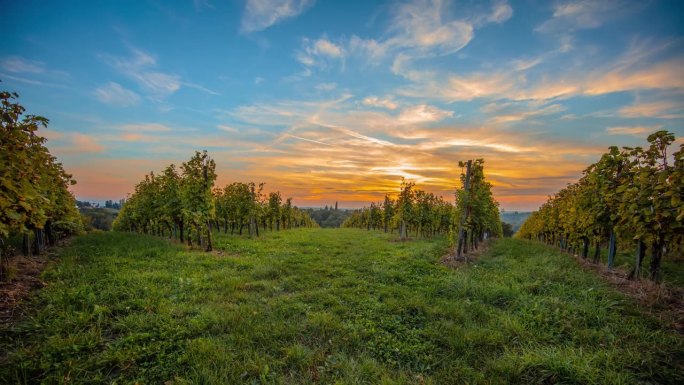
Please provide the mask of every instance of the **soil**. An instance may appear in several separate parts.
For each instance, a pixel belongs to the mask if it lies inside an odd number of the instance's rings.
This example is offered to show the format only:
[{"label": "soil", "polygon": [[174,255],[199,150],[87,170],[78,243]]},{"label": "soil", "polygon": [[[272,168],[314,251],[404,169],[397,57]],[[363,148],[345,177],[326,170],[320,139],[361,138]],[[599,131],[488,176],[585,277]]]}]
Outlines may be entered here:
[{"label": "soil", "polygon": [[49,261],[49,257],[45,256],[26,257],[24,256],[15,256],[10,259],[8,263],[10,272],[14,272],[11,280],[7,282],[0,282],[0,323],[5,323],[14,319],[19,315],[18,309],[22,301],[29,296],[33,290],[44,287],[45,283],[40,279],[40,275]]},{"label": "soil", "polygon": [[604,265],[597,265],[593,263],[588,259],[585,259],[575,253],[573,256],[583,269],[593,271],[600,275],[602,279],[621,292],[634,299],[645,308],[647,312],[680,333],[684,335],[684,288],[664,285],[646,279],[631,280],[627,279],[629,272],[618,268],[609,269]]}]

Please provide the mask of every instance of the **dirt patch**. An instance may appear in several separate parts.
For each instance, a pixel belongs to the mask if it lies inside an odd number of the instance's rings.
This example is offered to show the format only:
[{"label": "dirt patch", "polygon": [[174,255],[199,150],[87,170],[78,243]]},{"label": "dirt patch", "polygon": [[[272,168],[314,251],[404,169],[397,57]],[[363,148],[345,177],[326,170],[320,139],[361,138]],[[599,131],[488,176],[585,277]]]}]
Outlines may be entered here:
[{"label": "dirt patch", "polygon": [[586,259],[576,254],[570,254],[581,265],[584,270],[590,270],[595,272],[600,275],[602,279],[618,290],[634,299],[640,304],[645,307],[649,314],[657,318],[665,324],[678,331],[679,333],[684,334],[684,289],[677,287],[670,287],[663,284],[658,284],[646,279],[632,280],[627,279],[629,272],[619,268],[608,269],[606,265],[597,265]]},{"label": "dirt patch", "polygon": [[44,270],[50,259],[48,255],[30,257],[20,256],[12,257],[8,262],[9,270],[13,272],[11,281],[5,282],[0,282],[0,323],[5,323],[14,319],[19,315],[18,309],[22,300],[29,296],[33,290],[44,287],[45,283],[40,278],[40,274]]},{"label": "dirt patch", "polygon": [[448,253],[440,258],[440,262],[445,265],[452,268],[457,268],[465,264],[471,263],[475,261],[490,248],[491,244],[493,240],[489,238],[489,240],[482,242],[476,250],[471,250],[468,254],[464,254],[459,259],[456,255],[455,248],[453,247],[449,249]]},{"label": "dirt patch", "polygon": [[73,238],[67,238],[58,241],[55,245],[47,248],[42,255],[28,257],[20,255],[16,255],[9,258],[8,265],[8,269],[11,273],[11,279],[6,282],[0,282],[0,324],[5,324],[18,319],[21,315],[21,303],[25,299],[35,290],[45,287],[46,283],[40,279],[40,275],[50,262],[56,260],[57,256],[57,251],[71,243]]}]

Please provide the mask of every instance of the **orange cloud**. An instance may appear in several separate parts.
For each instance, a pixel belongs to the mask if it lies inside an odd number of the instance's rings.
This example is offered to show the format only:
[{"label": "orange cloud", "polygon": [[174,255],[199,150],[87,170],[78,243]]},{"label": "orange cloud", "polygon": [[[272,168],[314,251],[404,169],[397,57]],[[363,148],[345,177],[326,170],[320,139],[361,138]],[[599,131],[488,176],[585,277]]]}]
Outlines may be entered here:
[{"label": "orange cloud", "polygon": [[[80,133],[57,133],[50,131],[46,131],[47,137],[52,136],[50,145],[50,149],[57,155],[74,155],[100,153],[106,150],[105,146],[101,145],[93,136]],[[43,130],[39,133],[43,134]]]}]

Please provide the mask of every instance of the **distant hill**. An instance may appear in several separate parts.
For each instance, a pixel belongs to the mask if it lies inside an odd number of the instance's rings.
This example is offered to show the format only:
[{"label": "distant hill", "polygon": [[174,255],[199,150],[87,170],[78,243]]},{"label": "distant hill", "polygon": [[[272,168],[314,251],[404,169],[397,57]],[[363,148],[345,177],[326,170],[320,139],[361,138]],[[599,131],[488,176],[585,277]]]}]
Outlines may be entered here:
[{"label": "distant hill", "polygon": [[332,207],[327,208],[308,208],[304,209],[310,216],[313,219],[317,222],[320,227],[327,228],[334,228],[339,227],[343,223],[346,218],[350,216],[353,210],[341,209],[336,209]]},{"label": "distant hill", "polygon": [[531,212],[506,211],[505,211],[501,213],[501,219],[503,222],[511,224],[514,232],[516,232],[521,227],[524,222],[531,214]]},{"label": "distant hill", "polygon": [[105,231],[109,231],[112,227],[112,223],[118,214],[119,210],[114,208],[92,207],[83,206],[78,208],[82,216],[86,230],[91,230],[96,229]]}]

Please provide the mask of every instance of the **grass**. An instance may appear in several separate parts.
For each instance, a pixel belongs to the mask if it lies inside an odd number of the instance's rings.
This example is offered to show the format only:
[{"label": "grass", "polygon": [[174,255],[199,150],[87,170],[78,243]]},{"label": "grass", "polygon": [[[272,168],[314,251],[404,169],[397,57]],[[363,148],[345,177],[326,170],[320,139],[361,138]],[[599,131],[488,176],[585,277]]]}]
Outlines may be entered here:
[{"label": "grass", "polygon": [[[684,259],[672,259],[671,256],[665,256],[661,262],[660,281],[669,286],[684,288]],[[632,270],[636,263],[636,250],[631,251],[621,251],[616,253],[614,264],[616,267],[621,268],[628,272]],[[649,266],[651,259],[651,251],[649,248],[642,264],[641,276],[646,280],[649,275]],[[607,264],[608,255],[607,250],[602,250],[602,263]]]},{"label": "grass", "polygon": [[43,274],[48,286],[31,300],[26,319],[0,329],[0,348],[7,353],[0,363],[0,383],[233,384],[417,384],[514,384],[551,383],[576,384],[684,383],[684,339],[642,311],[631,301],[576,265],[570,258],[540,244],[513,239],[500,240],[474,264],[453,271],[437,262],[448,246],[444,239],[398,242],[384,233],[350,229],[301,229],[267,234],[259,240],[217,234],[215,243],[224,255],[196,252],[158,238],[118,233],[91,234],[77,239],[61,253],[61,261]]}]

